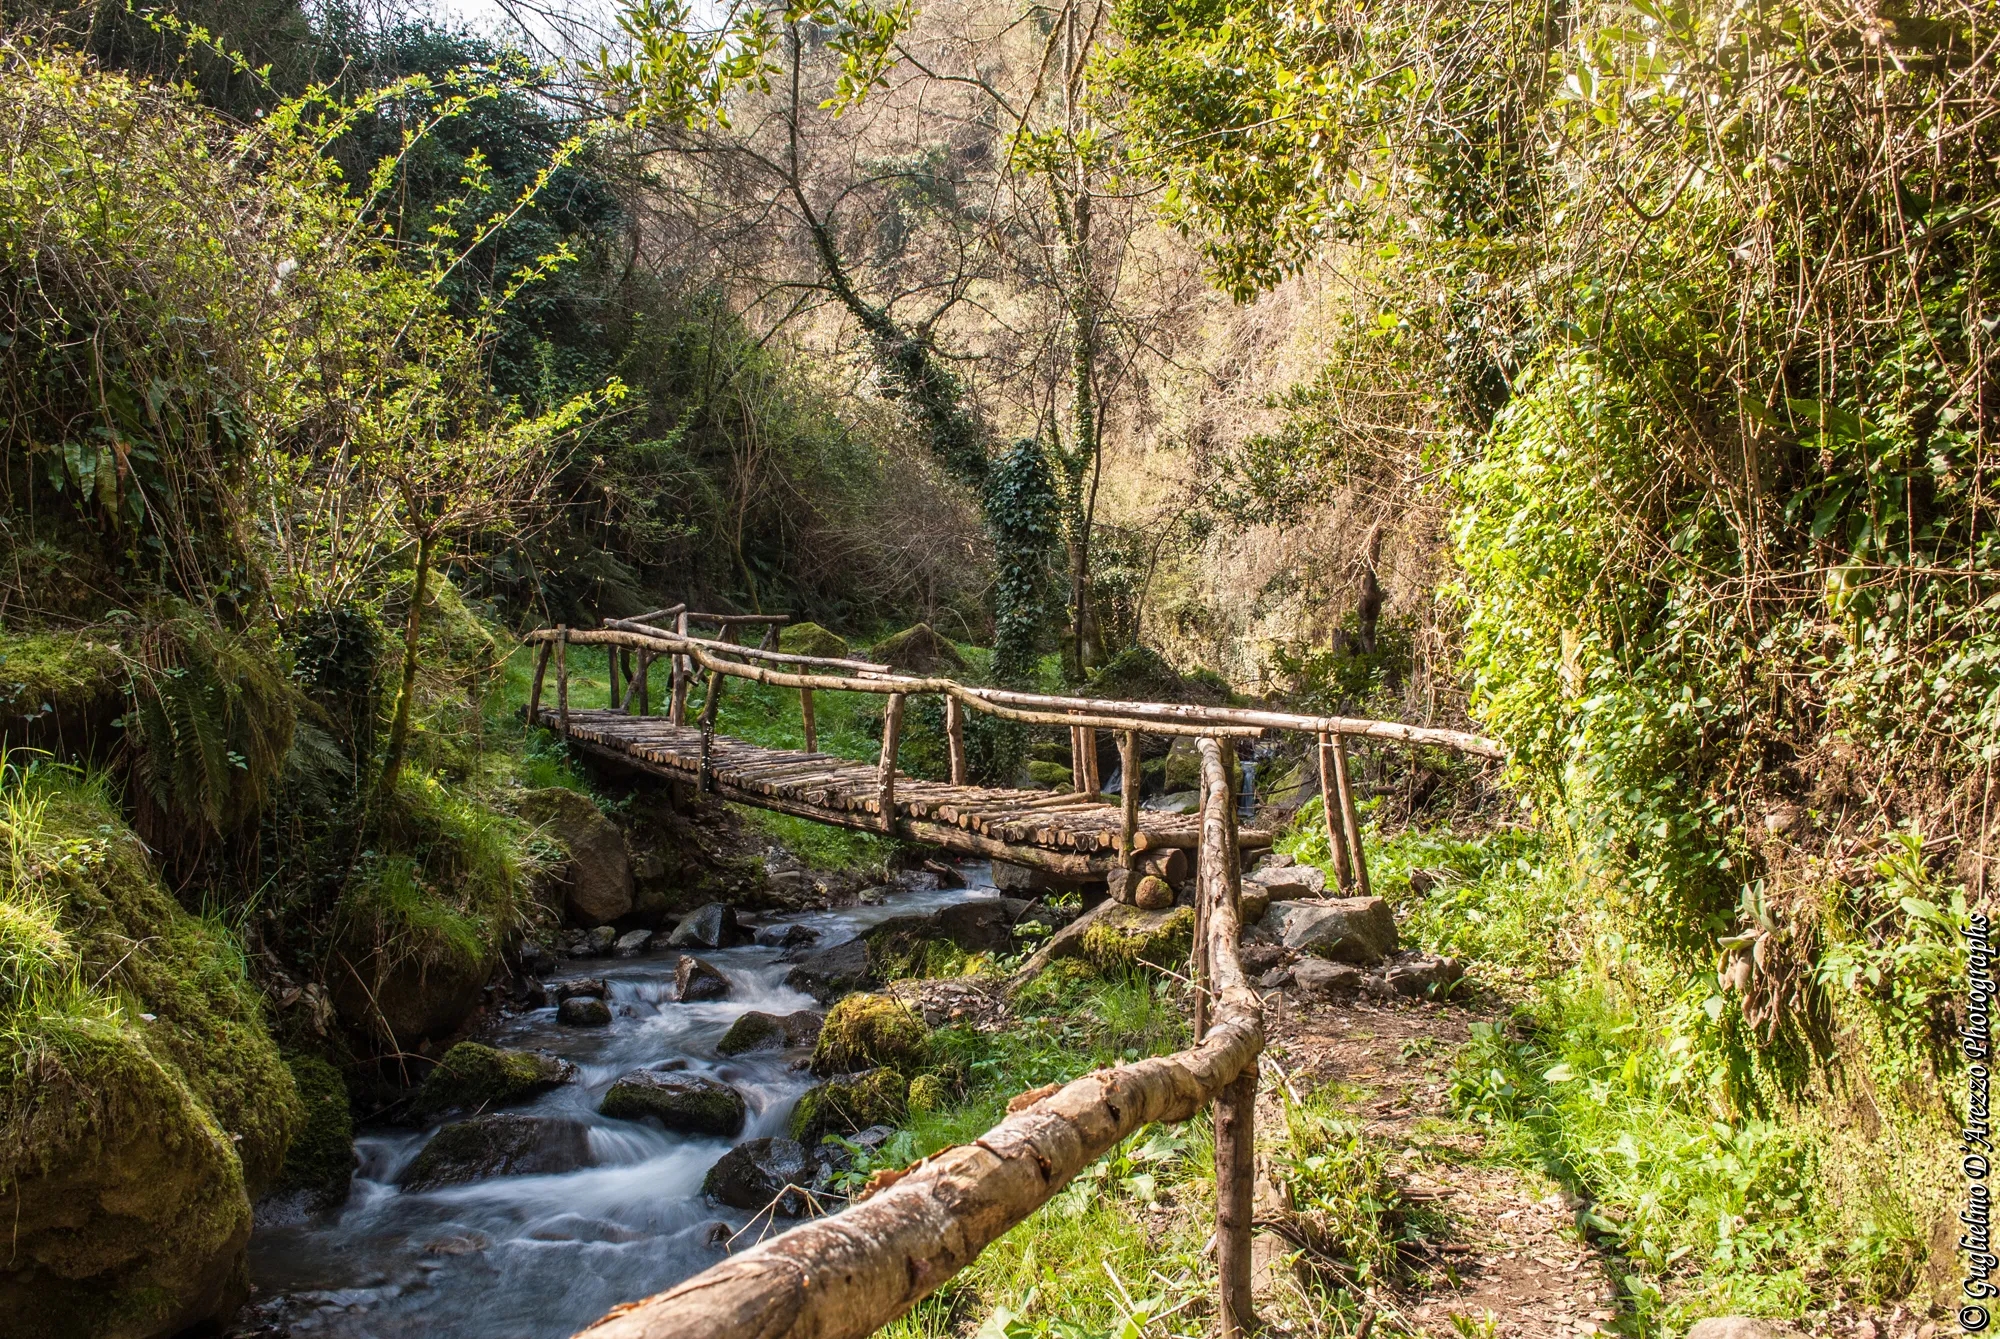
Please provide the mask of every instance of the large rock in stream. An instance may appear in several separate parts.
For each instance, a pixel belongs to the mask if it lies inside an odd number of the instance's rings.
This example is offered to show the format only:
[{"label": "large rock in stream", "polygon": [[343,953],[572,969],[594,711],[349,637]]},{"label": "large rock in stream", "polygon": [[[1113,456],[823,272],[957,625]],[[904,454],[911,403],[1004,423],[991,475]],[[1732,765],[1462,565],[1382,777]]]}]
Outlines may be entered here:
[{"label": "large rock in stream", "polygon": [[515,1103],[574,1080],[578,1072],[572,1063],[546,1053],[499,1049],[468,1041],[455,1045],[425,1079],[413,1104],[413,1114],[423,1120],[449,1110],[486,1110]]},{"label": "large rock in stream", "polygon": [[775,1050],[812,1045],[818,1039],[823,1023],[823,1015],[811,1010],[800,1010],[784,1016],[753,1010],[738,1017],[716,1045],[720,1054],[730,1056],[756,1051]]},{"label": "large rock in stream", "polygon": [[741,924],[734,909],[720,902],[710,902],[683,917],[667,938],[665,946],[680,949],[698,948],[715,949],[731,947],[752,942],[753,933]]},{"label": "large rock in stream", "polygon": [[587,1127],[579,1121],[507,1113],[485,1115],[443,1126],[397,1179],[404,1190],[419,1191],[496,1176],[566,1173],[592,1164]]},{"label": "large rock in stream", "polygon": [[681,1002],[699,1002],[726,999],[732,991],[730,979],[711,964],[691,953],[682,956],[677,965],[675,981],[676,999]]},{"label": "large rock in stream", "polygon": [[670,1131],[690,1134],[730,1136],[740,1133],[747,1116],[747,1103],[737,1090],[705,1076],[686,1072],[653,1069],[628,1072],[614,1083],[599,1106],[600,1114],[617,1119],[640,1120],[651,1117]]},{"label": "large rock in stream", "polygon": [[771,1207],[782,1216],[801,1217],[813,1211],[805,1190],[810,1187],[820,1168],[817,1159],[801,1144],[789,1138],[759,1138],[738,1145],[715,1164],[704,1177],[703,1192],[723,1204],[752,1212]]}]

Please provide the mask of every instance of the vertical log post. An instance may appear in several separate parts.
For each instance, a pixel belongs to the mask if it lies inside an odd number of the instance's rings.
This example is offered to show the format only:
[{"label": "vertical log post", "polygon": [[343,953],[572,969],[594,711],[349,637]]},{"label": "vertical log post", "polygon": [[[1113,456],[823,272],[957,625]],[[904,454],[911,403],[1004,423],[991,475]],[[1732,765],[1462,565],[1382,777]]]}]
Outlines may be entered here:
[{"label": "vertical log post", "polygon": [[[1220,1334],[1223,1339],[1247,1339],[1257,1325],[1252,1306],[1251,1230],[1255,1153],[1255,1105],[1258,1067],[1254,1059],[1217,1097],[1215,1105],[1215,1161],[1217,1181],[1217,1244]],[[1197,901],[1205,922],[1217,922],[1226,934],[1240,933],[1241,858],[1234,792],[1220,743],[1207,737],[1199,741],[1202,782],[1202,822]],[[1211,983],[1222,988],[1241,985],[1241,978]]]},{"label": "vertical log post", "polygon": [[527,716],[530,726],[539,724],[539,712],[545,676],[550,660],[553,648],[553,642],[545,640],[540,645],[537,652]]},{"label": "vertical log post", "polygon": [[1371,896],[1371,891],[1362,844],[1360,822],[1351,784],[1345,736],[1336,734],[1334,738],[1334,758],[1335,774],[1354,882],[1353,891],[1362,896]]},{"label": "vertical log post", "polygon": [[1093,727],[1079,727],[1080,742],[1083,748],[1083,793],[1095,797],[1101,793],[1101,779],[1097,750],[1097,730]]},{"label": "vertical log post", "polygon": [[760,649],[775,650],[779,649],[779,624],[775,623],[766,624],[766,630],[760,642]]},{"label": "vertical log post", "polygon": [[569,725],[568,689],[566,667],[566,653],[570,631],[566,625],[559,625],[555,656],[557,687],[558,721],[560,731],[567,737]]},{"label": "vertical log post", "polygon": [[801,688],[799,692],[802,715],[804,742],[804,750],[809,753],[816,752],[816,726],[813,690],[809,688]]},{"label": "vertical log post", "polygon": [[622,648],[614,644],[606,644],[607,657],[608,709],[616,710],[621,706],[622,700],[621,688]]},{"label": "vertical log post", "polygon": [[1133,729],[1120,732],[1121,788],[1122,811],[1119,849],[1121,866],[1130,872],[1137,864],[1136,838],[1138,825],[1141,773],[1137,731]]},{"label": "vertical log post", "polygon": [[967,785],[967,763],[964,738],[964,717],[962,703],[955,697],[947,695],[945,701],[945,711],[950,780],[953,785]]},{"label": "vertical log post", "polygon": [[[690,674],[689,657],[677,653],[672,657],[671,696],[669,710],[669,723],[674,726],[684,726],[686,722],[686,707]],[[684,611],[677,615],[676,631],[679,636],[686,637],[689,630],[688,614]]]},{"label": "vertical log post", "polygon": [[649,691],[648,674],[652,653],[642,649],[636,655],[635,672],[627,692],[627,708],[629,714],[642,717],[649,712]]},{"label": "vertical log post", "polygon": [[1351,890],[1352,879],[1346,838],[1343,794],[1336,782],[1334,735],[1322,731],[1318,736],[1318,763],[1325,821],[1331,858],[1338,890],[1344,895]]},{"label": "vertical log post", "polygon": [[1070,749],[1072,760],[1072,788],[1075,793],[1083,793],[1085,786],[1085,766],[1083,756],[1083,732],[1080,726],[1070,725]]},{"label": "vertical log post", "polygon": [[699,719],[701,738],[698,778],[700,792],[707,793],[712,789],[712,746],[722,693],[723,675],[713,669],[708,676],[704,700]]},{"label": "vertical log post", "polygon": [[897,693],[888,695],[885,707],[881,754],[878,766],[878,798],[885,831],[893,831],[894,811],[895,769],[904,707],[905,695]]}]

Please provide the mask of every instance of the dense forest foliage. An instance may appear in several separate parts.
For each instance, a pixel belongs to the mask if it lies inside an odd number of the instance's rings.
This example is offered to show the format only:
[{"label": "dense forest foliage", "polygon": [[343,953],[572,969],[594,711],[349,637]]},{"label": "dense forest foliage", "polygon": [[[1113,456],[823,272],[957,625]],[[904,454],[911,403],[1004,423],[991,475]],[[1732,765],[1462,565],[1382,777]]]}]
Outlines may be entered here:
[{"label": "dense forest foliage", "polygon": [[[0,1314],[68,1314],[35,1333],[152,1336],[212,1317],[236,1294],[253,1199],[324,1171],[326,1132],[389,1103],[525,938],[545,928],[573,760],[521,721],[516,632],[693,603],[807,619],[863,643],[919,622],[978,649],[971,674],[1120,696],[1195,690],[1479,729],[1507,750],[1503,777],[1435,758],[1366,757],[1382,874],[1413,934],[1503,983],[1514,1026],[1480,1033],[1452,1073],[1453,1102],[1594,1204],[1581,1230],[1616,1252],[1634,1334],[1728,1305],[1799,1316],[1844,1299],[1943,1307],[1957,1284],[1956,1145],[1966,921],[1991,903],[2000,745],[2000,464],[1991,453],[2000,135],[1991,7],[1946,2],[1846,10],[1777,0],[1560,6],[1124,0],[1115,7],[821,4],[710,14],[639,0],[561,56],[415,15],[223,0],[160,11],[7,5],[0,45],[0,844],[0,1198],[38,1266],[0,1276]],[[974,741],[982,780],[1015,782],[1057,755],[999,731]],[[105,1241],[67,1221],[65,1199],[118,1192],[137,1203]],[[730,877],[686,861],[687,896]],[[1286,849],[1327,859],[1305,819]]]}]

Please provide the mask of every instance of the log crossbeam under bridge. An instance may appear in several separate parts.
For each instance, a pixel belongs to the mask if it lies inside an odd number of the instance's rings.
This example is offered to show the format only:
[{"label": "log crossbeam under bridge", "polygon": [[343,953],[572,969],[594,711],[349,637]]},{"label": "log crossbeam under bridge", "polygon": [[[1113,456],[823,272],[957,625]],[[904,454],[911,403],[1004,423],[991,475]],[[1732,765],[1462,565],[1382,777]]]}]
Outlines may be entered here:
[{"label": "log crossbeam under bridge", "polygon": [[[1215,1112],[1217,1311],[1221,1339],[1245,1339],[1256,1327],[1251,1291],[1251,1211],[1259,1056],[1264,1046],[1262,999],[1246,979],[1239,956],[1242,851],[1269,844],[1269,834],[1239,828],[1224,741],[1285,729],[1316,734],[1329,840],[1341,891],[1368,890],[1345,742],[1356,735],[1500,758],[1498,746],[1477,735],[1394,723],[1227,708],[1102,701],[1011,692],[904,674],[870,662],[794,655],[773,649],[782,616],[698,615],[680,606],[593,630],[545,629],[527,637],[540,646],[527,716],[560,731],[573,743],[745,803],[1083,875],[1138,865],[1154,847],[1196,850],[1194,949],[1189,963],[1195,1044],[1176,1054],[1122,1064],[1015,1097],[1004,1120],[977,1139],[876,1177],[843,1211],[799,1224],[653,1296],[615,1308],[578,1339],[860,1339],[903,1315],[1122,1140],[1153,1121],[1181,1122],[1212,1106]],[[968,786],[962,729],[965,710],[1071,729],[1077,791],[1069,796]],[[763,750],[715,733],[724,682],[733,677],[798,689],[806,750]],[[1200,763],[1199,816],[1144,815],[1138,806],[1139,734],[1195,736]],[[886,694],[881,758],[873,767],[815,751],[813,692],[832,690]],[[939,784],[900,776],[895,763],[905,698],[926,692],[945,698],[951,781]],[[606,648],[611,702],[602,710],[571,709],[567,657],[575,645]],[[1094,731],[1116,730],[1125,782],[1115,806],[1099,797]],[[648,668],[658,658],[670,666],[667,717],[650,716]],[[697,724],[687,723],[688,683],[702,671],[708,683]],[[764,625],[762,647],[736,644],[741,629]],[[554,660],[555,703],[543,708],[544,680]],[[720,628],[715,640],[692,635],[695,622]],[[650,625],[671,616],[672,633]]]}]

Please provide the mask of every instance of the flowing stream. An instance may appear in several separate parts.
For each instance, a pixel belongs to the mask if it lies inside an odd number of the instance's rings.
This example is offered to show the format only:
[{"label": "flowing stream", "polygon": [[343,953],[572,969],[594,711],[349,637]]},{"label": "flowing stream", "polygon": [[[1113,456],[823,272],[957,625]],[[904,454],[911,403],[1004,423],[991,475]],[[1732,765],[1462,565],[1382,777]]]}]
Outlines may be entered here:
[{"label": "flowing stream", "polygon": [[[614,1306],[664,1289],[724,1257],[720,1241],[747,1224],[750,1215],[707,1203],[700,1190],[707,1170],[739,1140],[784,1133],[790,1110],[813,1080],[792,1066],[800,1052],[767,1051],[723,1058],[714,1047],[735,1017],[754,1009],[779,1014],[819,1005],[782,984],[788,969],[776,947],[749,946],[701,953],[732,980],[732,995],[724,1001],[683,1005],[674,1001],[675,952],[632,959],[573,959],[547,983],[591,975],[608,981],[613,1022],[603,1029],[558,1025],[553,1007],[510,1016],[484,1040],[508,1048],[545,1050],[576,1063],[579,1079],[509,1110],[584,1122],[595,1165],[559,1175],[503,1176],[424,1192],[402,1191],[394,1182],[435,1130],[367,1130],[357,1137],[358,1168],[348,1203],[329,1213],[258,1227],[250,1245],[250,1265],[262,1315],[293,1334],[357,1339],[564,1339]],[[626,1072],[674,1058],[741,1091],[750,1111],[737,1139],[693,1137],[602,1116],[595,1109],[613,1080]],[[956,901],[997,896],[986,864],[962,865],[968,889],[897,892],[878,905],[759,918],[756,925],[804,924],[820,934],[806,952],[832,947],[889,916],[932,911]]]}]

